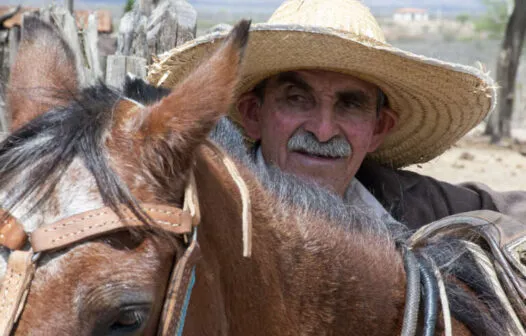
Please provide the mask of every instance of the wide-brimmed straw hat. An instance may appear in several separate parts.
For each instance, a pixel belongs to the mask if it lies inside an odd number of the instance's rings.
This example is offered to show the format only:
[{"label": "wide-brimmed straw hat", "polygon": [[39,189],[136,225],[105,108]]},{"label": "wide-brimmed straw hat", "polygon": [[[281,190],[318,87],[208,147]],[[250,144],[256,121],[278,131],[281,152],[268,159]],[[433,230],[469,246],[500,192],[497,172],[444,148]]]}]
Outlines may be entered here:
[{"label": "wide-brimmed straw hat", "polygon": [[[369,154],[374,159],[389,166],[400,167],[416,163],[426,162],[442,153],[481,121],[495,107],[496,95],[492,79],[480,70],[472,67],[449,63],[403,51],[386,43],[383,33],[376,20],[365,6],[356,0],[289,0],[282,4],[271,17],[267,23],[253,24],[245,57],[241,80],[237,90],[238,94],[247,92],[264,79],[281,72],[304,69],[319,69],[348,74],[376,85],[387,95],[390,108],[396,112],[399,118],[397,124],[376,152]],[[149,79],[152,84],[172,87],[176,85],[215,50],[227,33],[215,33],[193,40],[162,55],[159,61],[150,68]],[[232,117],[239,121],[237,113],[233,108]]]}]

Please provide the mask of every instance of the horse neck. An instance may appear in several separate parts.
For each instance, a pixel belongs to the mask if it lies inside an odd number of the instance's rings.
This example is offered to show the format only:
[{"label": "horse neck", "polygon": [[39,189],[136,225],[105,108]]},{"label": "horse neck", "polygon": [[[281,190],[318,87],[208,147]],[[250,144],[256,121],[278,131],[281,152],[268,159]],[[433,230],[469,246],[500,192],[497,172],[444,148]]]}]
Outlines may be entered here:
[{"label": "horse neck", "polygon": [[[272,247],[278,244],[266,238],[270,230],[261,230],[255,219],[254,227],[252,255],[250,259],[243,257],[241,209],[241,199],[232,178],[226,171],[224,166],[216,160],[211,158],[208,151],[198,156],[195,171],[201,214],[201,220],[197,234],[202,256],[197,266],[196,281],[189,308],[187,320],[184,333],[206,335],[288,335],[282,332],[286,326],[282,318],[287,315],[282,300],[275,295],[281,292],[280,284],[277,280],[278,270],[272,266],[277,264],[277,256]],[[268,251],[263,250],[265,243]],[[256,220],[258,214],[253,214]]]},{"label": "horse neck", "polygon": [[[279,214],[279,207],[249,173],[245,174],[252,198],[253,230],[252,258],[246,260],[242,256],[241,205],[240,196],[231,178],[222,167],[211,160],[198,160],[196,173],[202,217],[198,235],[203,255],[202,261],[198,267],[198,277],[188,318],[197,322],[188,328],[196,328],[209,322],[225,334],[236,335],[298,335],[349,334],[349,330],[356,330],[356,334],[388,335],[400,327],[403,313],[405,278],[402,263],[391,242],[381,238],[346,232],[340,228],[306,216],[296,217],[293,211]],[[379,322],[384,327],[378,328]]]}]

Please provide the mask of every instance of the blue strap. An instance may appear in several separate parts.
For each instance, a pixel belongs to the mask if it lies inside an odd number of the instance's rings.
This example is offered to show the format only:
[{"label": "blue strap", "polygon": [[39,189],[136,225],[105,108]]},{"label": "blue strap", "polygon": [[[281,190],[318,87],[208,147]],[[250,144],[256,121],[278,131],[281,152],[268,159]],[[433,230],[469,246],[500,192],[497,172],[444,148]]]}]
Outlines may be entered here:
[{"label": "blue strap", "polygon": [[176,336],[182,336],[184,328],[185,321],[190,300],[192,292],[193,287],[195,283],[195,265],[192,269],[191,277],[189,282],[181,311],[181,315],[178,324],[177,329]]}]

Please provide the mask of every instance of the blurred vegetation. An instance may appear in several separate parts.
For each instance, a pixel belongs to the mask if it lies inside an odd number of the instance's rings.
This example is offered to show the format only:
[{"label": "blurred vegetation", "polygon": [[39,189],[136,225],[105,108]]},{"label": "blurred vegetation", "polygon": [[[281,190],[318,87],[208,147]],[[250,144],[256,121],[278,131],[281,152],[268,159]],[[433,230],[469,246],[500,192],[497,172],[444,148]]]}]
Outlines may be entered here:
[{"label": "blurred vegetation", "polygon": [[126,13],[132,10],[133,8],[133,7],[135,0],[126,0],[126,3],[124,9],[124,13]]},{"label": "blurred vegetation", "polygon": [[494,39],[500,39],[504,34],[508,20],[509,16],[508,9],[508,2],[505,0],[481,0],[484,5],[487,9],[485,13],[478,18],[474,20],[475,28],[476,32],[484,33],[488,34],[488,37]]},{"label": "blurred vegetation", "polygon": [[465,13],[460,13],[462,14],[458,14],[455,18],[459,23],[463,24],[467,23],[470,19],[470,17],[469,15]]}]

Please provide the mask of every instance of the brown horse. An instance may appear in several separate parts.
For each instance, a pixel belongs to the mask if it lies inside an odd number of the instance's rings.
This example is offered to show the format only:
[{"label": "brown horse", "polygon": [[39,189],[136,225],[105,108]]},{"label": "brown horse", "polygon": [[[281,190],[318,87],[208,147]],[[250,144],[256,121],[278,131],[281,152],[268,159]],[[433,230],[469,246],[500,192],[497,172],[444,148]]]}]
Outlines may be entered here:
[{"label": "brown horse", "polygon": [[[197,238],[201,248],[201,257],[196,264],[196,276],[183,335],[397,335],[402,330],[407,282],[403,261],[390,232],[375,229],[383,224],[356,214],[352,223],[340,224],[352,217],[328,218],[308,201],[301,201],[284,181],[271,192],[247,169],[238,164],[252,199],[253,242],[251,259],[242,257],[241,199],[235,184],[220,157],[202,145],[219,118],[227,111],[233,99],[249,25],[245,22],[235,27],[220,50],[163,99],[145,106],[140,105],[165,92],[151,87],[135,92],[135,102],[120,92],[102,85],[83,89],[78,87],[72,54],[57,32],[39,20],[27,19],[24,38],[8,87],[8,106],[13,116],[13,133],[0,144],[0,183],[2,206],[20,221],[28,232],[69,217],[106,206],[116,210],[123,205],[141,215],[140,203],[154,203],[182,207],[185,187],[192,171],[195,176],[201,215]],[[155,335],[174,256],[179,256],[186,247],[185,241],[153,230],[129,230],[82,242],[41,256],[23,310],[16,326],[14,335]],[[508,323],[492,300],[491,290],[483,298],[476,295],[487,290],[482,279],[469,279],[475,274],[451,241],[428,249],[440,268],[451,273],[446,276],[454,318],[454,335],[505,335]],[[5,270],[8,249],[0,247],[0,279]],[[449,263],[451,255],[457,256],[456,268]],[[323,191],[312,191],[315,197],[325,197]],[[441,334],[443,330],[439,319],[436,333]],[[296,201],[287,200],[292,193]],[[477,286],[467,286],[469,280]]]}]

